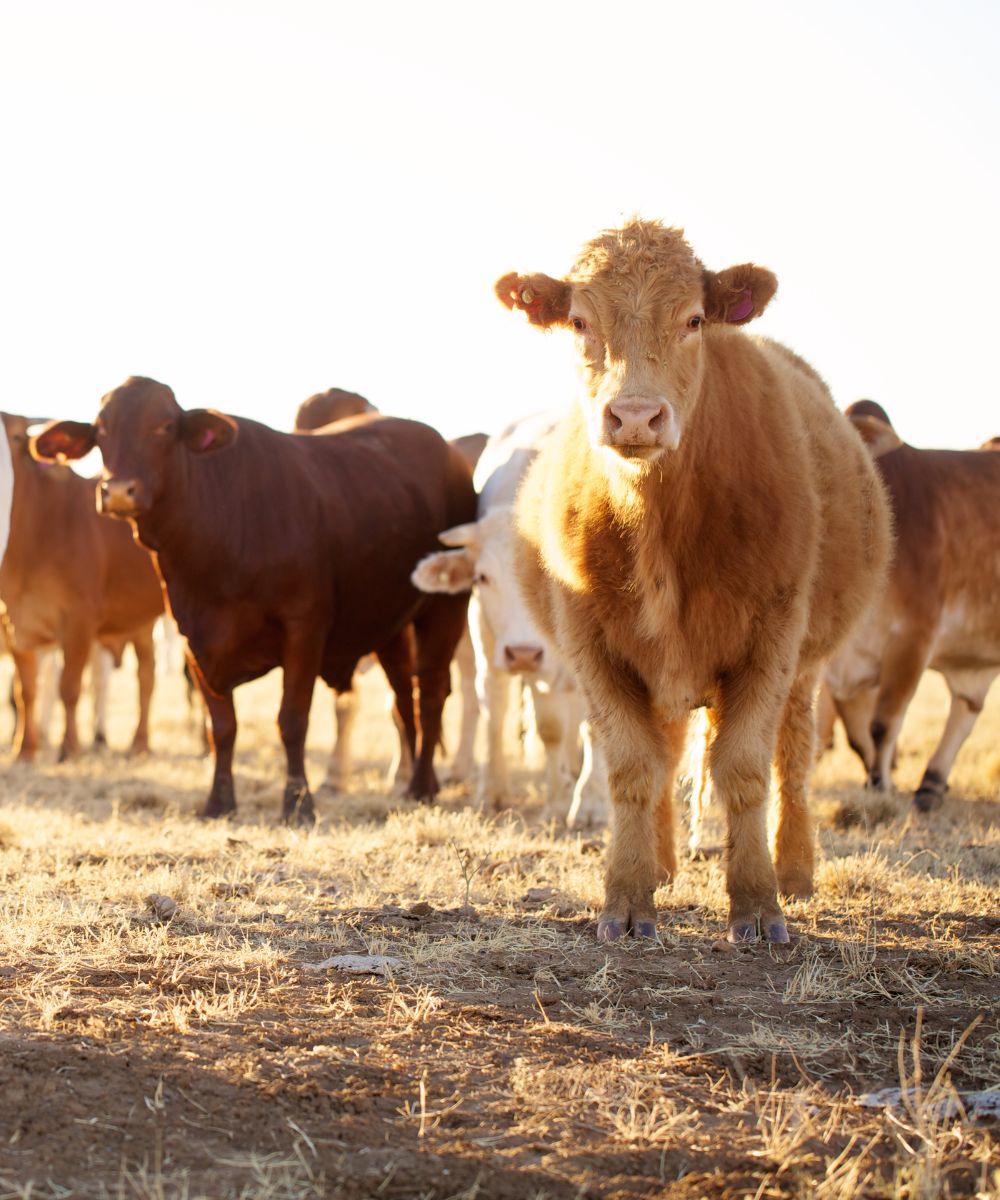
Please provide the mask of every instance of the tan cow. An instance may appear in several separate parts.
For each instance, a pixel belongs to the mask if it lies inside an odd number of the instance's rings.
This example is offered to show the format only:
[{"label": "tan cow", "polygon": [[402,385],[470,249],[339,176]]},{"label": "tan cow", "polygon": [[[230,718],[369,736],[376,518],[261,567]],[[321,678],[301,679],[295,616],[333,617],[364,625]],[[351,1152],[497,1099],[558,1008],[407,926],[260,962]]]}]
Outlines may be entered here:
[{"label": "tan cow", "polygon": [[40,741],[34,718],[38,649],[61,646],[64,663],[58,686],[66,717],[60,758],[71,757],[79,748],[76,714],[82,675],[95,640],[119,652],[130,641],[137,655],[139,682],[139,718],[131,748],[134,753],[148,751],[148,716],[154,681],[153,628],[164,607],[163,594],[149,553],[136,542],[128,528],[100,519],[94,500],[95,480],[86,480],[65,467],[38,463],[28,454],[28,418],[2,414],[11,447],[14,472],[14,493],[9,544],[0,569],[0,595],[6,607],[5,633],[16,663],[18,718],[15,746],[20,759],[33,759]]},{"label": "tan cow", "polygon": [[846,410],[870,449],[888,491],[896,523],[896,549],[884,600],[829,665],[825,676],[851,744],[866,766],[869,786],[885,789],[890,782],[894,751],[905,713],[923,672],[930,667],[942,673],[951,694],[950,710],[943,736],[926,769],[913,801],[919,810],[928,811],[941,803],[955,758],[972,729],[1000,666],[1000,454],[993,452],[919,449],[902,442],[882,408],[870,401],[859,401]]},{"label": "tan cow", "polygon": [[[773,943],[789,940],[777,893],[808,895],[812,889],[813,837],[805,790],[813,752],[813,696],[822,665],[873,601],[882,583],[891,543],[887,503],[872,462],[817,374],[793,353],[773,342],[746,337],[736,327],[761,314],[777,288],[773,273],[749,263],[714,274],[695,257],[680,231],[635,219],[587,243],[567,278],[509,273],[495,285],[499,298],[541,327],[564,326],[575,335],[582,367],[581,403],[536,457],[518,497],[517,517],[527,548],[519,563],[524,591],[538,622],[572,662],[607,758],[615,821],[597,937],[655,936],[654,886],[676,872],[670,789],[691,709],[708,703],[715,723],[709,770],[728,817],[728,938],[736,942],[762,934]],[[781,791],[774,866],[768,850],[765,815],[773,758]]]}]

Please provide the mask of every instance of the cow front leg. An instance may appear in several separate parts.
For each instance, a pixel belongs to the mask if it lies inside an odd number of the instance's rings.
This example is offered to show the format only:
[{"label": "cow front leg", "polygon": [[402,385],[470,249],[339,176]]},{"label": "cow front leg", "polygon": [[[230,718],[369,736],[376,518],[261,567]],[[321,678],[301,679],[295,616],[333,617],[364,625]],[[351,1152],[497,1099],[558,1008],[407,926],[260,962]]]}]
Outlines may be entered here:
[{"label": "cow front leg", "polygon": [[814,853],[812,823],[807,801],[808,778],[815,756],[815,738],[813,698],[816,680],[816,671],[800,674],[793,685],[785,705],[777,736],[775,762],[779,791],[778,821],[775,846],[775,870],[780,891],[784,896],[809,897],[813,891]]},{"label": "cow front leg", "polygon": [[458,680],[458,693],[461,703],[460,729],[458,746],[448,772],[448,783],[463,783],[471,775],[474,765],[475,742],[479,718],[479,704],[476,686],[476,665],[472,642],[466,625],[454,656],[453,667]]},{"label": "cow front leg", "polygon": [[398,749],[393,751],[390,767],[391,777],[390,787],[395,787],[398,771],[404,762],[413,763],[416,752],[417,736],[417,720],[413,690],[414,662],[413,626],[406,626],[404,630],[375,652],[392,691],[394,700],[392,719],[399,745]]},{"label": "cow front leg", "polygon": [[39,742],[39,735],[35,719],[38,667],[38,656],[34,650],[13,652],[16,670],[16,680],[14,690],[14,698],[16,709],[16,721],[14,747],[17,759],[26,762],[32,761],[37,753]]},{"label": "cow front leg", "polygon": [[236,811],[236,801],[232,768],[237,726],[232,690],[217,696],[209,689],[194,658],[189,653],[188,660],[189,672],[199,688],[208,712],[209,722],[209,742],[214,758],[214,770],[211,790],[200,815],[206,819],[214,819],[230,815]]},{"label": "cow front leg", "polygon": [[155,623],[151,623],[136,634],[132,642],[137,660],[137,679],[139,714],[138,721],[129,752],[133,756],[149,754],[149,719],[152,696],[155,684],[155,657],[153,629]]},{"label": "cow front leg", "polygon": [[724,805],[728,824],[726,879],[729,900],[728,939],[736,944],[757,937],[758,925],[766,940],[781,943],[790,940],[777,896],[777,881],[767,841],[766,815],[769,793],[771,758],[775,751],[780,700],[774,700],[774,680],[759,671],[743,670],[720,689],[715,737],[710,752],[710,768],[716,790]]},{"label": "cow front leg", "polygon": [[573,782],[572,761],[575,757],[575,740],[578,732],[573,725],[574,697],[565,693],[542,692],[536,684],[531,684],[532,702],[537,733],[544,747],[545,761],[545,800],[543,815],[545,819],[564,821],[568,806],[567,802]]},{"label": "cow front leg", "polygon": [[350,688],[343,691],[334,691],[334,743],[328,763],[326,776],[321,790],[328,790],[336,792],[349,790],[350,779],[353,771],[353,758],[352,753],[353,733],[357,712],[357,698],[352,681]]}]

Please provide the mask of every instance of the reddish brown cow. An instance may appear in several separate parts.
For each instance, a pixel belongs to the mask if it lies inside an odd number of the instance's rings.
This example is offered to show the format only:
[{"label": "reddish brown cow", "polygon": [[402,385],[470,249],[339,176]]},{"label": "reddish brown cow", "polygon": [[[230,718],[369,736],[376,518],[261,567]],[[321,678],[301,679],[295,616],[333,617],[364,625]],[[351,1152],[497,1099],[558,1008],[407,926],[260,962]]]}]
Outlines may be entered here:
[{"label": "reddish brown cow", "polygon": [[[437,544],[437,530],[475,515],[475,498],[468,466],[435,431],[417,422],[365,416],[339,423],[330,434],[287,435],[250,420],[203,409],[183,411],[169,388],[150,379],[133,378],[104,397],[95,425],[59,421],[35,438],[35,453],[45,457],[78,457],[97,444],[106,464],[99,494],[102,511],[131,520],[141,542],[153,552],[178,626],[185,636],[211,713],[216,772],[203,815],[217,817],[236,809],[231,766],[236,732],[232,689],[280,665],[284,682],[278,724],[288,761],[283,818],[310,825],[316,817],[303,766],[310,699],[317,674],[338,691],[347,689],[359,657],[374,650],[390,679],[414,757],[410,796],[430,799],[438,791],[432,761],[449,684],[449,663],[465,623],[467,597],[427,597],[412,588],[408,575],[418,560]],[[401,643],[410,622],[415,628],[421,726],[418,746],[412,685]]]},{"label": "reddish brown cow", "polygon": [[58,691],[65,711],[65,730],[59,758],[71,756],[80,749],[76,713],[82,675],[95,640],[118,646],[131,640],[139,663],[139,722],[131,745],[134,752],[148,751],[148,713],[154,681],[153,627],[164,606],[162,589],[148,553],[136,542],[129,528],[100,519],[94,503],[95,480],[85,480],[67,467],[35,463],[28,453],[26,430],[31,423],[27,418],[3,414],[14,463],[14,495],[10,539],[0,572],[0,594],[7,609],[7,636],[15,661],[18,678],[16,749],[19,758],[32,759],[40,741],[35,720],[37,650],[47,646],[60,646],[65,660]]},{"label": "reddish brown cow", "polygon": [[896,523],[896,551],[882,603],[829,665],[826,677],[851,744],[866,766],[871,787],[884,788],[889,784],[896,743],[909,702],[925,669],[932,668],[943,674],[952,697],[946,728],[914,796],[914,804],[924,812],[940,804],[955,757],[972,729],[1000,666],[1000,454],[993,452],[919,449],[902,442],[881,406],[861,400],[845,410],[867,444],[888,491]]},{"label": "reddish brown cow", "polygon": [[[608,764],[615,825],[597,937],[655,936],[654,888],[676,871],[671,806],[672,779],[692,708],[708,704],[715,724],[709,768],[728,815],[729,938],[753,938],[759,925],[769,941],[789,940],[776,892],[807,895],[812,889],[813,839],[805,792],[813,754],[813,695],[822,665],[878,592],[889,551],[889,512],[871,460],[814,370],[775,342],[747,338],[735,327],[761,314],[777,287],[771,272],[751,264],[711,273],[696,259],[679,231],[637,219],[588,243],[567,279],[509,273],[495,287],[501,300],[541,327],[562,326],[575,333],[583,369],[581,403],[540,450],[519,492],[515,515],[525,540],[519,565],[525,597],[540,625],[570,659],[587,697],[591,718]],[[773,867],[764,823],[772,758],[777,768],[781,802]]]}]

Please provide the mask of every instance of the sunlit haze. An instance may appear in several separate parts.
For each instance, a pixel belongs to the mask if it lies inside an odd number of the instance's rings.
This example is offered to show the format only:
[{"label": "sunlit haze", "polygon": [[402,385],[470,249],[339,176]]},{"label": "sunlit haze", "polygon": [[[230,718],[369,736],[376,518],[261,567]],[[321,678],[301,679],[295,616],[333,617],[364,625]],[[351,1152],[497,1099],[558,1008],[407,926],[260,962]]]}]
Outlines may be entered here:
[{"label": "sunlit haze", "polygon": [[997,234],[1000,7],[989,3],[642,3],[369,4],[173,1],[5,4],[0,56],[3,149],[0,408],[35,415],[92,418],[101,395],[133,373],[170,383],[183,407],[209,405],[288,429],[301,399],[333,385],[361,392],[386,412],[425,419],[449,436],[499,428],[515,416],[567,400],[576,386],[569,335],[542,335],[496,302],[492,282],[509,269],[564,274],[583,240],[635,213],[683,227],[696,253],[713,270],[754,259],[778,274],[779,294],[755,329],[787,343],[821,371],[841,407],[865,395],[882,403],[905,439],[916,445],[971,446],[1000,431],[993,323],[1000,254]]}]

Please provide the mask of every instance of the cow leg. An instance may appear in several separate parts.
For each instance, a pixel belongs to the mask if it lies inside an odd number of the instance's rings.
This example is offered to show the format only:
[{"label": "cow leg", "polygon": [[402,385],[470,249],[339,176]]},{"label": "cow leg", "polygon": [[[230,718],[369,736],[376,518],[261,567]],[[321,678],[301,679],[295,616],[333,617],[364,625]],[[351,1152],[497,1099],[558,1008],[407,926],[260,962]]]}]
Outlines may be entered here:
[{"label": "cow leg", "polygon": [[848,744],[864,765],[867,773],[871,771],[875,762],[875,747],[872,735],[872,727],[878,694],[877,686],[861,689],[845,699],[834,699],[837,713],[843,722]]},{"label": "cow leg", "polygon": [[987,693],[997,673],[995,668],[980,670],[942,671],[951,693],[951,702],[947,723],[940,742],[927,766],[920,784],[913,798],[914,805],[922,812],[928,812],[940,805],[947,790],[947,780],[959,750],[969,736],[985,702]]},{"label": "cow leg", "polygon": [[778,821],[775,846],[775,870],[780,892],[785,896],[804,897],[812,895],[814,863],[813,830],[807,799],[808,778],[815,758],[814,698],[818,668],[798,675],[786,701],[776,740],[775,766],[778,782]]},{"label": "cow leg", "polygon": [[17,713],[14,743],[14,748],[18,761],[33,761],[38,749],[39,737],[35,717],[38,665],[36,651],[15,651],[13,655],[16,669],[16,681],[14,691],[14,697]]},{"label": "cow leg", "polygon": [[59,685],[60,699],[64,708],[65,726],[63,739],[59,754],[59,761],[66,761],[79,753],[80,748],[77,721],[77,710],[83,673],[89,658],[92,641],[90,633],[73,630],[63,642],[63,668]]},{"label": "cow leg", "polygon": [[820,685],[816,700],[816,755],[817,761],[827,752],[834,748],[834,732],[836,720],[839,714],[838,707],[829,685],[824,681]]},{"label": "cow leg", "polygon": [[208,688],[193,656],[188,654],[189,671],[199,687],[209,715],[211,749],[214,757],[214,769],[212,786],[205,805],[200,815],[206,819],[213,819],[232,814],[236,809],[236,802],[232,768],[237,728],[237,723],[232,691],[217,695]]},{"label": "cow leg", "polygon": [[507,673],[495,669],[488,664],[479,681],[479,702],[485,715],[486,735],[486,758],[481,772],[477,796],[478,809],[482,812],[496,812],[502,808],[509,794],[509,782],[504,743],[504,735],[512,688],[512,677]]},{"label": "cow leg", "polygon": [[891,770],[895,747],[906,711],[929,661],[931,649],[928,639],[912,636],[906,640],[900,639],[892,641],[883,658],[880,686],[871,728],[874,751],[874,761],[869,773],[868,786],[884,791],[891,783]]},{"label": "cow leg", "polygon": [[315,824],[315,807],[305,773],[305,746],[311,703],[322,655],[322,639],[305,625],[285,629],[285,642],[282,660],[282,695],[277,724],[288,762],[282,813],[282,822],[309,828]]},{"label": "cow leg", "polygon": [[585,719],[580,727],[583,750],[583,759],[580,773],[575,786],[571,806],[565,820],[568,828],[582,828],[607,824],[609,801],[608,771],[606,758],[597,739],[591,722]]},{"label": "cow leg", "polygon": [[36,676],[37,682],[34,710],[38,744],[43,745],[50,745],[52,721],[56,701],[61,670],[61,652],[54,647],[42,651],[38,656]]},{"label": "cow leg", "polygon": [[133,755],[147,754],[149,750],[149,718],[152,695],[155,683],[155,657],[153,633],[153,624],[149,624],[133,637],[132,642],[137,660],[137,673],[139,717],[129,753]]},{"label": "cow leg", "polygon": [[690,859],[698,857],[702,852],[705,814],[711,802],[713,789],[709,766],[710,747],[714,734],[713,713],[711,709],[701,708],[689,719],[686,772],[691,779],[688,850]]},{"label": "cow leg", "polygon": [[564,820],[567,809],[567,797],[573,782],[572,759],[575,753],[574,741],[577,733],[572,721],[572,697],[564,693],[541,692],[533,683],[531,689],[536,731],[544,747],[545,761],[545,803],[543,813],[544,819]]},{"label": "cow leg", "polygon": [[464,782],[471,774],[474,766],[475,742],[479,718],[479,705],[476,688],[476,672],[474,652],[467,625],[455,651],[454,664],[458,680],[461,705],[461,719],[458,746],[448,772],[448,781],[452,783]]},{"label": "cow leg", "polygon": [[728,824],[726,872],[729,901],[728,935],[730,942],[740,942],[756,937],[758,919],[767,941],[786,942],[789,938],[777,897],[777,881],[767,842],[766,817],[770,780],[770,760],[776,744],[780,698],[774,698],[774,681],[766,672],[745,670],[734,674],[722,684],[716,709],[716,732],[710,752],[710,766],[715,788],[724,805]]},{"label": "cow leg", "polygon": [[433,766],[433,756],[441,738],[443,708],[450,691],[450,668],[452,659],[467,623],[468,593],[455,595],[441,594],[429,597],[414,623],[416,639],[416,670],[419,705],[419,740],[408,795],[418,800],[433,800],[439,789]]},{"label": "cow leg", "polygon": [[336,792],[348,789],[353,767],[352,746],[353,730],[357,713],[357,699],[352,680],[350,689],[343,691],[334,691],[334,717],[335,739],[328,763],[326,776],[322,788]]},{"label": "cow leg", "polygon": [[93,745],[98,748],[107,746],[107,708],[110,677],[113,667],[112,655],[98,642],[94,642],[91,652],[89,665],[90,671],[90,681],[94,715],[94,730]]},{"label": "cow leg", "polygon": [[[400,744],[398,765],[394,752],[392,763],[393,781],[399,767],[408,757],[412,764],[416,752],[417,734],[417,717],[413,694],[414,648],[412,627],[407,625],[402,632],[376,651],[376,655],[388,681],[394,697],[393,721]],[[402,748],[405,741],[405,754]]]}]

